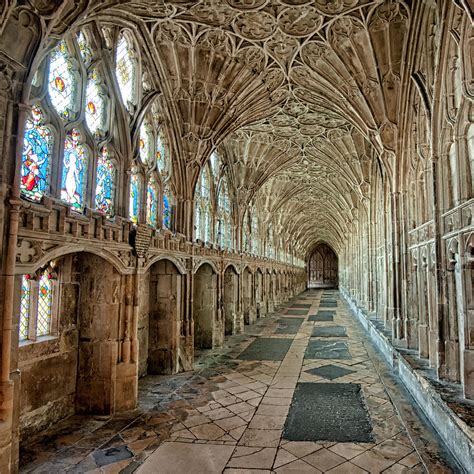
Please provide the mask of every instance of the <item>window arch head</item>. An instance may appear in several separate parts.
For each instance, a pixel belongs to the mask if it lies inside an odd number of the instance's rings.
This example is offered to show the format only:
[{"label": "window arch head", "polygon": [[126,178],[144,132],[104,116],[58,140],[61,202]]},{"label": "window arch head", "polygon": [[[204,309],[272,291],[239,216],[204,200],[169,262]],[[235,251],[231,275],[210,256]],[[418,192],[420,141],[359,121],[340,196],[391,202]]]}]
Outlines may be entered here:
[{"label": "window arch head", "polygon": [[65,41],[61,41],[52,52],[49,60],[48,83],[48,92],[49,98],[54,109],[63,120],[70,120],[76,115],[77,107],[76,109],[80,82],[74,62],[67,45]]},{"label": "window arch head", "polygon": [[106,132],[107,124],[107,109],[108,103],[104,89],[102,78],[97,68],[93,67],[89,72],[86,89],[86,97],[85,114],[86,124],[89,130],[94,137],[97,138],[101,136]]},{"label": "window arch head", "polygon": [[28,197],[35,200],[39,200],[47,190],[49,179],[52,148],[54,143],[54,138],[51,129],[44,125],[45,119],[43,110],[39,105],[35,105],[32,109],[31,117],[27,119],[25,126],[23,149],[22,154],[21,177],[20,189],[23,194]]},{"label": "window arch head", "polygon": [[130,111],[137,102],[137,62],[132,41],[129,34],[123,31],[119,36],[117,43],[115,59],[116,59],[116,64],[115,71],[122,100],[126,108]]}]

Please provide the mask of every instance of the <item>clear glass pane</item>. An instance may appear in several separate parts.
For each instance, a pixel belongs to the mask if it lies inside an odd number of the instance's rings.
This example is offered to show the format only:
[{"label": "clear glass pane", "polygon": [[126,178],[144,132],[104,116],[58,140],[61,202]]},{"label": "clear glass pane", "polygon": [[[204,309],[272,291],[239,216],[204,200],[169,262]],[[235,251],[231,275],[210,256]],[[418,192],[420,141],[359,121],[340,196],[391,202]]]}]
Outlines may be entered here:
[{"label": "clear glass pane", "polygon": [[21,292],[20,312],[19,331],[19,337],[20,341],[28,339],[29,320],[30,302],[30,283],[28,275],[23,275],[22,279]]},{"label": "clear glass pane", "polygon": [[52,283],[47,272],[44,272],[39,281],[38,306],[37,328],[36,333],[37,336],[42,336],[50,334],[51,324],[52,302]]},{"label": "clear glass pane", "polygon": [[50,58],[48,80],[48,91],[51,102],[57,113],[64,119],[69,119],[73,117],[73,111],[77,96],[77,85],[76,77],[66,43],[62,40],[53,51]]}]

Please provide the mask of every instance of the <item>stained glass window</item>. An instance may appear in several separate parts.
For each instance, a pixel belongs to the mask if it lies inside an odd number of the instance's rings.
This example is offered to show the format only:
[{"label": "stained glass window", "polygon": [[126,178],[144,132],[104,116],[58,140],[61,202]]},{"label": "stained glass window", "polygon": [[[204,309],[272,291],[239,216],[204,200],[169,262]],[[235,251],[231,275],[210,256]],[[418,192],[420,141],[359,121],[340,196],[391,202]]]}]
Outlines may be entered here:
[{"label": "stained glass window", "polygon": [[67,134],[65,142],[62,175],[61,198],[62,199],[72,205],[75,210],[82,210],[84,203],[84,193],[86,181],[87,169],[87,152],[84,146],[81,142],[81,134],[78,129],[74,129]]},{"label": "stained glass window", "polygon": [[218,229],[217,229],[219,240],[219,244],[223,247],[230,249],[232,248],[232,221],[231,208],[227,185],[227,181],[224,179],[221,184],[218,202]]},{"label": "stained glass window", "polygon": [[158,192],[158,188],[155,178],[151,177],[148,183],[147,188],[147,224],[152,225],[150,226],[157,227],[157,212]]},{"label": "stained glass window", "polygon": [[201,172],[200,177],[196,185],[195,198],[195,233],[196,239],[199,239],[203,241],[211,241],[211,228],[210,201],[210,178],[208,166],[206,164]]},{"label": "stained glass window", "polygon": [[140,180],[137,174],[133,173],[130,180],[130,186],[129,209],[129,214],[130,218],[134,223],[138,223],[140,207],[139,203],[140,197]]},{"label": "stained glass window", "polygon": [[86,90],[86,107],[85,112],[86,122],[90,132],[95,135],[99,135],[101,131],[105,131],[106,120],[106,116],[105,112],[106,104],[100,85],[100,80],[97,69],[93,68],[89,74]]},{"label": "stained glass window", "polygon": [[29,332],[29,328],[30,298],[30,280],[29,275],[23,275],[22,279],[21,290],[20,314],[19,329],[19,337],[20,341],[28,339]]},{"label": "stained glass window", "polygon": [[25,125],[24,142],[22,154],[21,179],[20,187],[23,194],[32,199],[39,200],[47,189],[49,177],[49,169],[51,152],[54,139],[50,129],[44,125],[44,115],[42,109],[36,104],[32,109],[32,117],[28,118]]},{"label": "stained glass window", "polygon": [[111,160],[108,148],[104,146],[99,155],[97,165],[96,187],[95,208],[103,212],[108,215],[113,215],[114,209],[115,176],[116,170],[113,161]]},{"label": "stained glass window", "polygon": [[45,271],[42,275],[39,282],[38,310],[36,336],[40,336],[49,335],[51,327],[52,299],[52,282],[47,271]]},{"label": "stained glass window", "polygon": [[51,102],[57,113],[64,119],[70,119],[73,115],[74,105],[76,101],[77,89],[77,82],[67,46],[65,42],[61,41],[51,54],[49,65],[48,84],[48,91]]},{"label": "stained glass window", "polygon": [[151,124],[148,120],[144,120],[140,128],[139,150],[140,156],[142,163],[147,164],[152,161],[153,147],[153,132]]},{"label": "stained glass window", "polygon": [[88,65],[92,60],[92,52],[89,43],[85,34],[81,30],[76,36],[77,44],[78,44],[81,56],[85,64]]},{"label": "stained glass window", "polygon": [[136,64],[132,56],[132,49],[129,40],[125,34],[121,34],[118,41],[116,51],[116,75],[122,99],[128,110],[134,102],[136,91]]},{"label": "stained glass window", "polygon": [[170,228],[171,222],[171,208],[169,198],[169,193],[166,189],[163,195],[163,226],[168,229]]},{"label": "stained glass window", "polygon": [[157,131],[156,145],[156,161],[158,169],[162,175],[166,175],[166,156],[164,142],[161,129]]}]

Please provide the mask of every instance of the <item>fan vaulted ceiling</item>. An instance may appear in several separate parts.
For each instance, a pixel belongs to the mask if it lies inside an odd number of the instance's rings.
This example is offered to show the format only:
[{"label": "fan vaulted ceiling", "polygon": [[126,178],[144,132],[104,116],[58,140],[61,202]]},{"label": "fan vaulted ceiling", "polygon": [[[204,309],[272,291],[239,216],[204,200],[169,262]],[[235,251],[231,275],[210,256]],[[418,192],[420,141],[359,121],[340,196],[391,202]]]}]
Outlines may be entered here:
[{"label": "fan vaulted ceiling", "polygon": [[253,201],[268,213],[263,218],[273,221],[276,233],[283,228],[291,231],[301,255],[307,254],[318,241],[325,241],[338,250],[349,227],[365,209],[375,173],[390,178],[396,146],[400,84],[404,81],[402,66],[410,16],[410,2],[355,0],[250,0],[148,1],[103,2],[90,9],[86,19],[99,18],[104,26],[113,18],[133,27],[143,38],[146,55],[166,100],[175,128],[180,134],[177,147],[186,167],[196,181],[200,168],[212,150],[217,148],[227,163],[235,185],[236,198],[244,210]]}]

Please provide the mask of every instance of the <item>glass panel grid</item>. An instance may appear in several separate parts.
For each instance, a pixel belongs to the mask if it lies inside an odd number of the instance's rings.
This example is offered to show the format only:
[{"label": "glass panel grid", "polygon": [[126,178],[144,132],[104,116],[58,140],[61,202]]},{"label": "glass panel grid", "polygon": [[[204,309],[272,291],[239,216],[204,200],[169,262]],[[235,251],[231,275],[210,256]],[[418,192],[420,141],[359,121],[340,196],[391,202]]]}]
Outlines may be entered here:
[{"label": "glass panel grid", "polygon": [[20,310],[19,333],[19,337],[20,341],[28,339],[29,333],[29,327],[30,295],[30,284],[29,279],[26,274],[22,277],[21,294]]},{"label": "glass panel grid", "polygon": [[52,283],[46,271],[41,277],[39,281],[38,296],[38,309],[37,324],[36,335],[39,336],[50,335],[52,306]]}]

